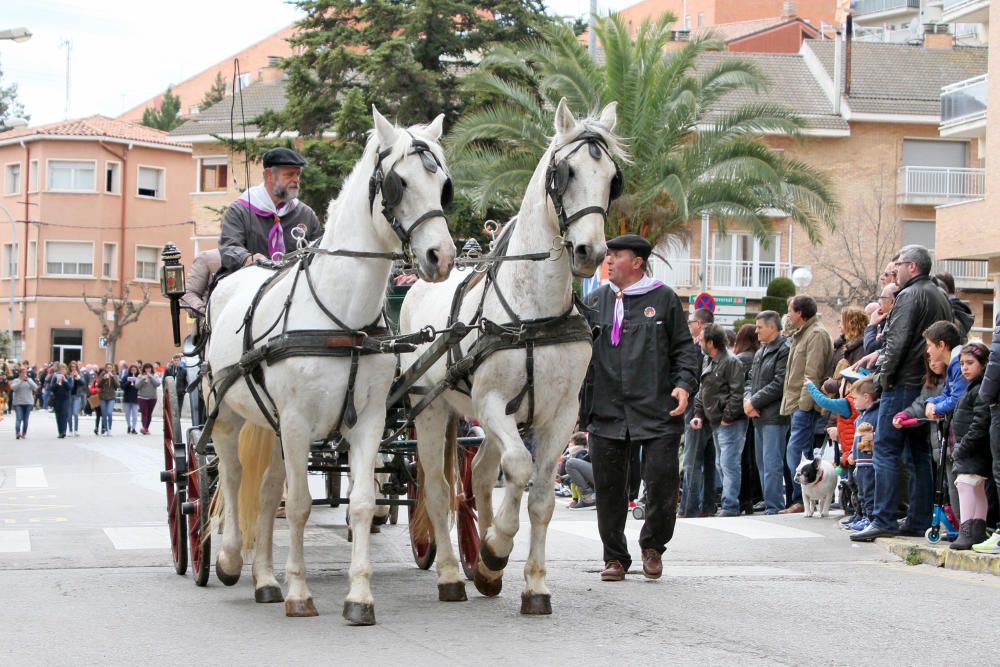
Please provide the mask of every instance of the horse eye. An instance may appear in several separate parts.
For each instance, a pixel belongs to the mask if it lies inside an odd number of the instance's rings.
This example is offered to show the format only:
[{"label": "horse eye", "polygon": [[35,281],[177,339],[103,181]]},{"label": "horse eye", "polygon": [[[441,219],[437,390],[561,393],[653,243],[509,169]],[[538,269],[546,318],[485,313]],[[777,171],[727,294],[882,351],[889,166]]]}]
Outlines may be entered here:
[{"label": "horse eye", "polygon": [[407,187],[407,183],[404,179],[400,177],[399,179],[399,183],[402,188],[406,188]]}]

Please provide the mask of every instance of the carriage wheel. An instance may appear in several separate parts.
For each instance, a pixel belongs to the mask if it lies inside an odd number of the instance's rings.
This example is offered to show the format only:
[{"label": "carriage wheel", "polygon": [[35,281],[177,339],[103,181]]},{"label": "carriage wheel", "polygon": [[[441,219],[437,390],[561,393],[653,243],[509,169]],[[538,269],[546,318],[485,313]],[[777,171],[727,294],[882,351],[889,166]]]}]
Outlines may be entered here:
[{"label": "carriage wheel", "polygon": [[175,446],[174,437],[175,430],[179,436],[180,428],[179,420],[171,417],[177,412],[171,408],[176,406],[174,379],[169,377],[164,379],[163,392],[165,396],[163,414],[164,425],[163,438],[165,467],[160,476],[166,487],[168,528],[170,536],[172,557],[176,573],[183,576],[187,570],[187,536],[181,511],[181,506],[185,499],[185,470],[187,461],[182,444]]},{"label": "carriage wheel", "polygon": [[189,473],[187,495],[191,500],[183,505],[187,518],[187,526],[191,555],[191,562],[195,583],[199,586],[206,586],[211,572],[211,518],[210,514],[211,496],[211,478],[209,470],[210,463],[206,456],[196,454],[193,441],[188,444],[188,460],[196,463],[196,468]]},{"label": "carriage wheel", "polygon": [[459,468],[461,484],[460,494],[458,500],[457,524],[459,552],[464,573],[468,579],[472,580],[475,576],[480,546],[480,540],[478,531],[476,506],[472,483],[473,460],[475,456],[476,450],[470,447],[462,447],[459,451]]},{"label": "carriage wheel", "polygon": [[[436,556],[436,545],[433,540],[422,536],[418,539],[413,532],[413,522],[416,512],[416,505],[407,505],[409,533],[414,561],[419,568],[426,570],[430,568]],[[411,481],[407,485],[407,499],[416,502],[418,497],[418,484]],[[415,455],[412,464],[414,471],[413,478],[417,476]],[[418,483],[422,483],[422,471],[419,475]]]}]

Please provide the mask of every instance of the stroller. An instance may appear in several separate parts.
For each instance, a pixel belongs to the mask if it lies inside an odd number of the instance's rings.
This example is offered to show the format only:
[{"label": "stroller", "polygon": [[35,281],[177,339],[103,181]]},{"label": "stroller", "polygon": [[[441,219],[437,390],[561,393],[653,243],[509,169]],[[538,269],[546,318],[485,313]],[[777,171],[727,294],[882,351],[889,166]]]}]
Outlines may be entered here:
[{"label": "stroller", "polygon": [[958,535],[958,523],[952,507],[948,504],[949,500],[946,464],[948,452],[950,428],[950,419],[935,420],[940,440],[940,452],[937,470],[937,482],[935,492],[935,504],[933,510],[931,525],[924,534],[929,543],[937,543],[943,537],[952,542]]}]

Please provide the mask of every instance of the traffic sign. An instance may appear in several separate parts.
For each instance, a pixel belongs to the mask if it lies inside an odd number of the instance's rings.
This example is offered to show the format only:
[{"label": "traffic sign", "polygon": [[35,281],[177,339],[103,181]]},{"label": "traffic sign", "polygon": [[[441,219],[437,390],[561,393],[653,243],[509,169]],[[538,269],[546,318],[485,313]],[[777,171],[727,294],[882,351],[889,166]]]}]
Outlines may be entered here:
[{"label": "traffic sign", "polygon": [[107,338],[103,336],[99,336],[98,343],[100,349],[106,349],[107,347]]},{"label": "traffic sign", "polygon": [[716,301],[710,293],[705,292],[698,294],[694,301],[695,309],[706,309],[714,313],[716,306]]},{"label": "traffic sign", "polygon": [[[746,306],[746,297],[741,296],[723,295],[711,295],[718,307],[719,306]],[[689,295],[689,301],[691,304],[695,304],[696,300],[701,297],[704,293],[697,295]]]}]

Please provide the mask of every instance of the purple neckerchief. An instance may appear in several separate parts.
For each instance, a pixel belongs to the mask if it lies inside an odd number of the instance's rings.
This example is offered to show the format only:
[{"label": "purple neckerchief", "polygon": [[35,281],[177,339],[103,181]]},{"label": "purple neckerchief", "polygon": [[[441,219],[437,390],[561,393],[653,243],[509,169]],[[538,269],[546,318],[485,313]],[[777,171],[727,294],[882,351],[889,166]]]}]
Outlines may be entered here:
[{"label": "purple neckerchief", "polygon": [[623,290],[619,288],[612,282],[608,283],[611,290],[615,293],[616,297],[612,330],[610,336],[612,346],[620,346],[624,317],[623,295],[631,296],[643,295],[665,284],[648,276],[644,277]]},{"label": "purple neckerchief", "polygon": [[[248,201],[244,199],[238,199],[237,203],[249,209],[251,213],[263,218],[273,217],[274,223],[268,233],[268,257],[273,261],[277,261],[285,252],[285,246],[281,224],[279,215],[258,208]],[[279,209],[284,207],[284,201],[278,205]]]}]

